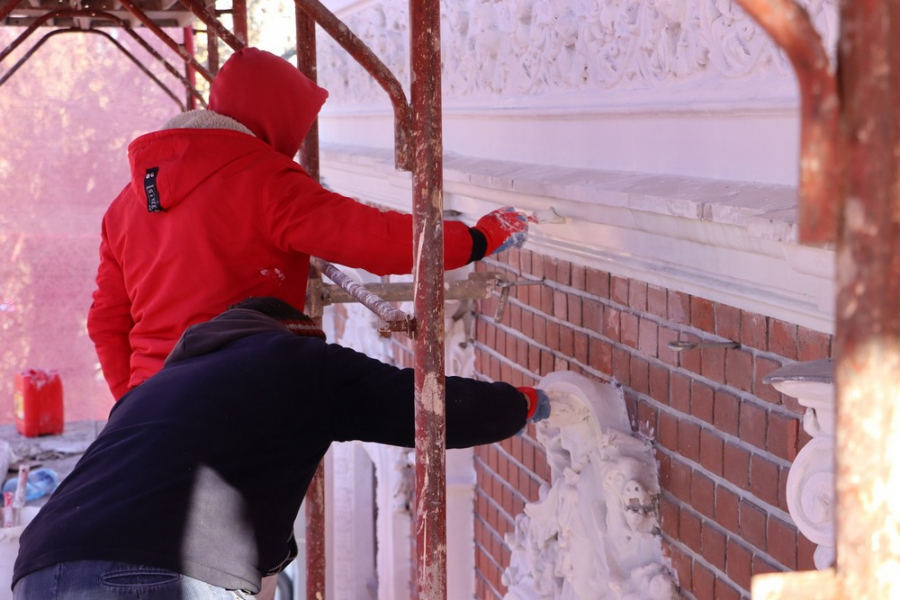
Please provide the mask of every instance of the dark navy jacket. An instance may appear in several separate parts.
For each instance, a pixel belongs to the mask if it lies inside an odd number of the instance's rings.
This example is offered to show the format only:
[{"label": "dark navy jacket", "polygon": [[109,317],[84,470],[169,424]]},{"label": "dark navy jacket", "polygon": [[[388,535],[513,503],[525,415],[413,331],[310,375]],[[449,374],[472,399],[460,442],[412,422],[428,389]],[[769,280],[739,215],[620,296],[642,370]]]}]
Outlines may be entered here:
[{"label": "dark navy jacket", "polygon": [[[12,583],[29,573],[60,562],[80,560],[113,560],[166,568],[226,589],[259,590],[261,577],[282,570],[295,555],[292,526],[317,465],[333,441],[359,440],[414,447],[414,371],[392,367],[352,350],[314,338],[296,336],[273,319],[251,310],[230,310],[211,321],[188,328],[161,371],[128,393],[115,405],[105,428],[22,535]],[[525,425],[527,407],[523,394],[510,385],[447,377],[447,447],[456,448],[495,442],[513,435]]]}]

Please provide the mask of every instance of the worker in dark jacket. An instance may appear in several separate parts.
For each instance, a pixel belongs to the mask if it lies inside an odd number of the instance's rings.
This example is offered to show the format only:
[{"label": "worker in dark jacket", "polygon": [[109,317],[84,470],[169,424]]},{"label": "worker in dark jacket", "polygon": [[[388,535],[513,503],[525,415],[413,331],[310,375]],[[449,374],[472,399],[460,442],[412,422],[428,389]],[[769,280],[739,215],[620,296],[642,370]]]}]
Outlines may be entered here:
[{"label": "worker in dark jacket", "polygon": [[[12,582],[15,600],[92,599],[132,597],[150,600],[242,598],[258,591],[262,577],[282,571],[297,554],[292,527],[314,472],[332,442],[356,440],[414,447],[414,371],[396,368],[339,345],[328,344],[314,322],[284,301],[268,297],[248,299],[209,321],[188,328],[160,371],[124,396],[112,409],[108,424],[23,533]],[[549,417],[549,400],[542,391],[457,377],[446,377],[446,437],[448,449],[500,441],[523,429],[527,421]]]}]

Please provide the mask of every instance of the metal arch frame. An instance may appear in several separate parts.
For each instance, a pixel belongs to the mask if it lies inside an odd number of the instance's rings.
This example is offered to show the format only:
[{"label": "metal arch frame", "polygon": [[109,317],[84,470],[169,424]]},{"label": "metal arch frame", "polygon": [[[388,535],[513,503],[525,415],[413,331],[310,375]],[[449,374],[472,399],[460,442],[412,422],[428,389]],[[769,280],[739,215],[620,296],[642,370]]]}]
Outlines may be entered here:
[{"label": "metal arch frame", "polygon": [[837,234],[840,205],[840,169],[838,152],[839,102],[835,71],[822,42],[806,11],[792,0],[737,0],[785,52],[792,64],[798,79],[801,102],[800,172],[798,208],[800,212],[800,237],[806,243],[825,243],[834,241]]},{"label": "metal arch frame", "polygon": [[0,87],[10,79],[24,63],[32,57],[50,38],[60,34],[69,33],[92,33],[100,35],[107,39],[133,62],[145,75],[153,81],[174,101],[181,111],[185,112],[185,106],[178,96],[173,92],[126,48],[108,33],[94,29],[82,29],[73,27],[66,29],[57,29],[46,34],[37,42],[8,70],[0,78]]},{"label": "metal arch frame", "polygon": [[171,49],[175,52],[198,73],[211,83],[215,76],[211,74],[208,69],[198,62],[194,56],[189,53],[184,47],[176,42],[158,26],[142,11],[138,8],[129,0],[117,0],[122,6],[152,32]]},{"label": "metal arch frame", "polygon": [[412,109],[401,84],[390,70],[373,51],[327,8],[318,0],[294,0],[296,9],[302,11],[324,30],[336,42],[361,66],[366,70],[388,95],[394,109],[395,140],[395,166],[399,169],[409,171],[413,170],[411,142]]},{"label": "metal arch frame", "polygon": [[155,58],[175,77],[184,85],[186,92],[196,98],[205,107],[206,102],[202,95],[190,82],[186,77],[175,68],[145,40],[132,29],[126,21],[114,15],[102,11],[86,10],[59,10],[49,12],[39,17],[5,48],[0,53],[0,63],[42,25],[53,18],[62,17],[88,17],[112,21],[120,26],[150,54]]}]

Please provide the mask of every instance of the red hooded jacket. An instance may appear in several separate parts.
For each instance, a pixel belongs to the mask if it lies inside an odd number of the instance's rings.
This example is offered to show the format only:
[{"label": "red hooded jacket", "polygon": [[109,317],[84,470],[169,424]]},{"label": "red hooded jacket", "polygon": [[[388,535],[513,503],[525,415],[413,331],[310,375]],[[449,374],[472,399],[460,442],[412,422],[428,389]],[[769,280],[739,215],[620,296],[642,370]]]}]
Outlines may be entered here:
[{"label": "red hooded jacket", "polygon": [[[128,146],[132,179],[110,206],[103,220],[97,286],[86,323],[110,389],[116,399],[157,372],[186,327],[209,319],[248,296],[276,296],[299,308],[304,307],[309,256],[380,274],[408,274],[412,268],[412,216],[373,208],[323,188],[292,160],[328,94],[283,59],[251,47],[235,53],[220,70],[211,89],[209,111],[193,111],[174,118],[167,129],[139,137]],[[446,222],[445,227],[445,268],[458,268],[472,259],[473,243],[469,228],[460,222]]]}]

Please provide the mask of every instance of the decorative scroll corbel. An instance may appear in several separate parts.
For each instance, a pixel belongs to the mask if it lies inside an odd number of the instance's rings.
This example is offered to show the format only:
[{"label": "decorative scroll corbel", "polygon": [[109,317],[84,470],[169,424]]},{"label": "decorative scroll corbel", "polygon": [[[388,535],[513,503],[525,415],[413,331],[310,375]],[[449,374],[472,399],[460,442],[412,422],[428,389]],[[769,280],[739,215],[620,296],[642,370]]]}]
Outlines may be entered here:
[{"label": "decorative scroll corbel", "polygon": [[835,559],[835,395],[833,379],[833,360],[828,359],[788,365],[770,373],[762,380],[785,394],[796,398],[801,405],[807,407],[803,422],[804,429],[812,438],[800,451],[794,461],[788,474],[786,496],[789,512],[800,532],[818,546],[814,554],[814,561],[817,569],[826,569],[834,565]]}]

